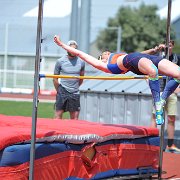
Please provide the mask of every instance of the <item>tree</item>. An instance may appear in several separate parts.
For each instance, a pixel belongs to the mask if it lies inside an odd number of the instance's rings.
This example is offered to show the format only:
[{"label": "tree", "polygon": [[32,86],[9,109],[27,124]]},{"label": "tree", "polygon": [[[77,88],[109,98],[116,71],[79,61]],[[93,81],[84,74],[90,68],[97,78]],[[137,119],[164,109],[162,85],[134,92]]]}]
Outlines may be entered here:
[{"label": "tree", "polygon": [[[143,4],[138,8],[139,9],[135,8],[133,9],[129,7],[121,7],[114,18],[109,18],[107,27],[106,29],[102,30],[98,36],[97,41],[98,48],[101,50],[108,49],[112,51],[116,51],[117,37],[117,33],[113,33],[115,32],[108,29],[110,27],[117,27],[121,26],[122,31],[121,40],[121,49],[129,53],[129,52],[140,51],[151,48],[160,43],[165,39],[166,39],[166,19],[161,20],[159,16],[157,14],[157,6],[151,5],[152,6],[147,6]],[[174,37],[174,33],[172,30],[171,37]]]},{"label": "tree", "polygon": [[180,44],[177,42],[175,42],[175,46],[174,47],[173,52],[180,55]]}]

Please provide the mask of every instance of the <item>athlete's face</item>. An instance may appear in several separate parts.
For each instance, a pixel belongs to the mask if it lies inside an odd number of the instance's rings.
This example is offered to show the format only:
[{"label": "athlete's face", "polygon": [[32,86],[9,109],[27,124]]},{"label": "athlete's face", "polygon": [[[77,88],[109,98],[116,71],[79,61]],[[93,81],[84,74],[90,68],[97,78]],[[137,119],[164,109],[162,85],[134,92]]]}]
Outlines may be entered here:
[{"label": "athlete's face", "polygon": [[172,51],[174,47],[174,42],[170,42],[169,45],[169,53],[171,56],[172,52]]},{"label": "athlete's face", "polygon": [[105,63],[107,63],[110,53],[109,51],[104,51],[101,56],[102,57],[101,61]]}]

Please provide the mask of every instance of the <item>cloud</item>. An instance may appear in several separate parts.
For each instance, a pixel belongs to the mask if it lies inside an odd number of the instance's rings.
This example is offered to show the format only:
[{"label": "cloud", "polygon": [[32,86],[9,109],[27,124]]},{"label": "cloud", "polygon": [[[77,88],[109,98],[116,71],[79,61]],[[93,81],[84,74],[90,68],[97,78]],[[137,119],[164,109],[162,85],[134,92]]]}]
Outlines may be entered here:
[{"label": "cloud", "polygon": [[[71,7],[72,1],[70,0],[48,0],[44,2],[43,15],[43,17],[63,17],[69,15],[71,12]],[[37,17],[38,15],[38,6],[34,8],[27,12],[22,16],[26,17]]]}]

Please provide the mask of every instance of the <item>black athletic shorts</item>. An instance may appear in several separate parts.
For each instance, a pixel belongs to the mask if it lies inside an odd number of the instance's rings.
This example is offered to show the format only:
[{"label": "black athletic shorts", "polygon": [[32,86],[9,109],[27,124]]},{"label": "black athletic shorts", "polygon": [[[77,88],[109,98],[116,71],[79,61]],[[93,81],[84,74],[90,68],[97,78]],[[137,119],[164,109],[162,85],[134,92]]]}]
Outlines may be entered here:
[{"label": "black athletic shorts", "polygon": [[152,61],[152,62],[158,69],[158,63],[164,58],[160,56],[158,56],[145,54],[137,52],[133,53],[131,53],[127,55],[123,58],[123,63],[124,67],[128,69],[130,71],[138,75],[144,75],[144,73],[140,72],[138,68],[138,64],[140,59],[144,57]]},{"label": "black athletic shorts", "polygon": [[58,90],[58,94],[57,92],[56,98],[55,109],[58,110],[64,110],[64,112],[69,111],[69,112],[80,111],[80,94],[75,93],[71,93],[66,90],[63,86],[59,85]]}]

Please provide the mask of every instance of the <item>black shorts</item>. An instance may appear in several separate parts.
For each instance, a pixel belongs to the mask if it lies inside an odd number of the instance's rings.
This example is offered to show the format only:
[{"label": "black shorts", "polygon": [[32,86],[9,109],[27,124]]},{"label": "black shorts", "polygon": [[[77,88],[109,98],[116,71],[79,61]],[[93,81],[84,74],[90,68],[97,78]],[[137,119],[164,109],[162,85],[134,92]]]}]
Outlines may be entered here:
[{"label": "black shorts", "polygon": [[71,93],[66,90],[65,88],[60,85],[58,88],[58,91],[56,96],[56,100],[55,107],[56,111],[59,110],[64,110],[64,112],[68,111],[71,112],[80,111],[80,94],[75,93]]},{"label": "black shorts", "polygon": [[133,72],[134,73],[138,75],[144,75],[143,73],[139,71],[138,67],[138,63],[140,59],[144,57],[152,61],[152,62],[158,69],[158,64],[163,58],[164,57],[158,56],[145,54],[137,52],[133,53],[131,53],[127,55],[123,58],[123,63],[124,67],[128,69],[128,70]]}]

